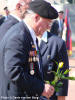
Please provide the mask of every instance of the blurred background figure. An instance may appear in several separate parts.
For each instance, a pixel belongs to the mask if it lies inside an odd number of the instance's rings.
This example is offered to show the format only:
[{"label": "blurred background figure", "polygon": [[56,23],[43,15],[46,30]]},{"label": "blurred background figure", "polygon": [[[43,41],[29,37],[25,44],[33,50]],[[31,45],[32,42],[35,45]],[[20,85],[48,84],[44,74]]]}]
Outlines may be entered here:
[{"label": "blurred background figure", "polygon": [[3,8],[5,15],[6,16],[2,16],[0,19],[0,25],[4,23],[3,22],[7,20],[9,13],[8,7],[4,7],[4,10]]},{"label": "blurred background figure", "polygon": [[6,20],[7,20],[9,13],[8,7],[6,7],[8,6],[4,7],[5,19]]},{"label": "blurred background figure", "polygon": [[64,18],[64,14],[63,10],[60,10],[58,13],[59,15],[57,20],[54,20],[54,21],[50,30],[50,32],[55,34],[62,38],[63,30]]},{"label": "blurred background figure", "polygon": [[59,35],[62,39],[63,30],[64,18],[64,13],[65,12],[61,11],[60,10],[58,19],[59,27]]},{"label": "blurred background figure", "polygon": [[4,21],[4,19],[5,19],[3,15],[0,15],[0,27]]},{"label": "blurred background figure", "polygon": [[0,43],[2,39],[6,33],[12,26],[16,24],[23,19],[25,15],[25,11],[28,9],[28,5],[31,0],[8,0],[7,3],[8,9],[9,7],[10,14],[8,15],[8,12],[6,7],[5,9],[6,13],[8,16],[8,17],[6,21],[4,21],[4,22],[0,27]]}]

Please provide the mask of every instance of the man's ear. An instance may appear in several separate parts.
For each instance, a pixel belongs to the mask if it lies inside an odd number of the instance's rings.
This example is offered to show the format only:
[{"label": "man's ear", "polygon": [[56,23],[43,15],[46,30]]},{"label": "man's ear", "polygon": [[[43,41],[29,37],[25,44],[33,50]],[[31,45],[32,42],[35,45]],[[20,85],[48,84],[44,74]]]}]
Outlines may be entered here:
[{"label": "man's ear", "polygon": [[18,10],[20,10],[21,4],[19,3],[17,3],[16,8]]},{"label": "man's ear", "polygon": [[35,16],[35,22],[38,22],[40,18],[40,17],[37,13]]}]

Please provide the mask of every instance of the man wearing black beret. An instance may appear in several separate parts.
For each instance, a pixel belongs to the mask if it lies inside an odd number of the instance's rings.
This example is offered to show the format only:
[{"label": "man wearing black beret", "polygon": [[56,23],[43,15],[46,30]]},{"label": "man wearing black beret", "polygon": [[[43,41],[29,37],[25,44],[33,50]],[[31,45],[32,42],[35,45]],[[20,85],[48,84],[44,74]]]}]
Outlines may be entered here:
[{"label": "man wearing black beret", "polygon": [[[57,33],[54,34],[50,32],[46,32],[48,31],[44,32],[44,33],[42,37],[41,36],[37,38],[39,39],[40,51],[42,58],[43,69],[44,75],[44,80],[49,81],[51,82],[54,78],[54,74],[50,72],[53,71],[57,71],[58,66],[57,65],[55,62],[59,62],[58,63],[62,61],[64,62],[64,65],[62,69],[61,69],[63,72],[67,69],[69,69],[69,64],[67,52],[66,48],[65,41],[64,41],[59,37],[55,34]],[[51,99],[49,100],[65,100],[68,93],[68,80],[62,80],[63,84],[63,85],[60,90],[59,92],[55,92],[53,96],[49,98]],[[43,97],[44,99],[41,100],[48,100]],[[56,27],[54,27],[55,29],[56,31]],[[68,75],[69,74],[65,75],[68,76]]]},{"label": "man wearing black beret", "polygon": [[[12,27],[13,28],[9,29],[7,33],[4,37],[0,44],[0,70],[2,70],[0,73],[0,79],[3,81],[0,81],[0,86],[3,87],[5,87],[0,90],[1,95],[1,99],[4,99],[4,97],[7,97],[7,100],[10,100],[12,97],[12,100],[16,100],[14,99],[17,98],[17,100],[33,100],[35,96],[35,100],[37,99],[37,96],[42,96],[40,95],[47,97],[45,98],[49,98],[53,95],[54,91],[54,87],[44,82],[43,75],[42,65],[40,53],[38,46],[36,39],[37,41],[36,36],[41,35],[48,29],[49,29],[50,24],[52,21],[52,19],[54,19],[58,17],[58,13],[57,12],[51,5],[51,4],[45,1],[41,0],[35,0],[30,3],[29,8],[26,13],[24,20],[25,21],[20,22]],[[9,84],[4,84],[6,82]]]}]

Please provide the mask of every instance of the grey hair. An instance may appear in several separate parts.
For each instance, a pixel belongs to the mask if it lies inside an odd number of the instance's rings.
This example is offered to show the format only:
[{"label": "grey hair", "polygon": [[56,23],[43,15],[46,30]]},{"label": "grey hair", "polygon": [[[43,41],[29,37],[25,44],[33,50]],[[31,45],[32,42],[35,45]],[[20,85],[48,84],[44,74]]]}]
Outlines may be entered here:
[{"label": "grey hair", "polygon": [[32,14],[36,13],[29,9],[25,11],[27,12],[25,13]]}]

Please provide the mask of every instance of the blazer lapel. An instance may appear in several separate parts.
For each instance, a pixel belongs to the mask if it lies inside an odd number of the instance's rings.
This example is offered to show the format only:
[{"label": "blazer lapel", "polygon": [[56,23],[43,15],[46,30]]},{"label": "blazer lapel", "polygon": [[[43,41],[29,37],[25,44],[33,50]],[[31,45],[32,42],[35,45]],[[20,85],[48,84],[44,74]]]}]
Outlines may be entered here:
[{"label": "blazer lapel", "polygon": [[42,40],[40,45],[40,49],[41,55],[43,55],[47,49],[48,47],[48,42],[49,38],[53,35],[51,34],[53,33],[47,32],[47,42],[46,42]]},{"label": "blazer lapel", "polygon": [[46,42],[42,40],[40,46],[40,50],[41,56],[44,54],[48,47],[48,42]]}]

